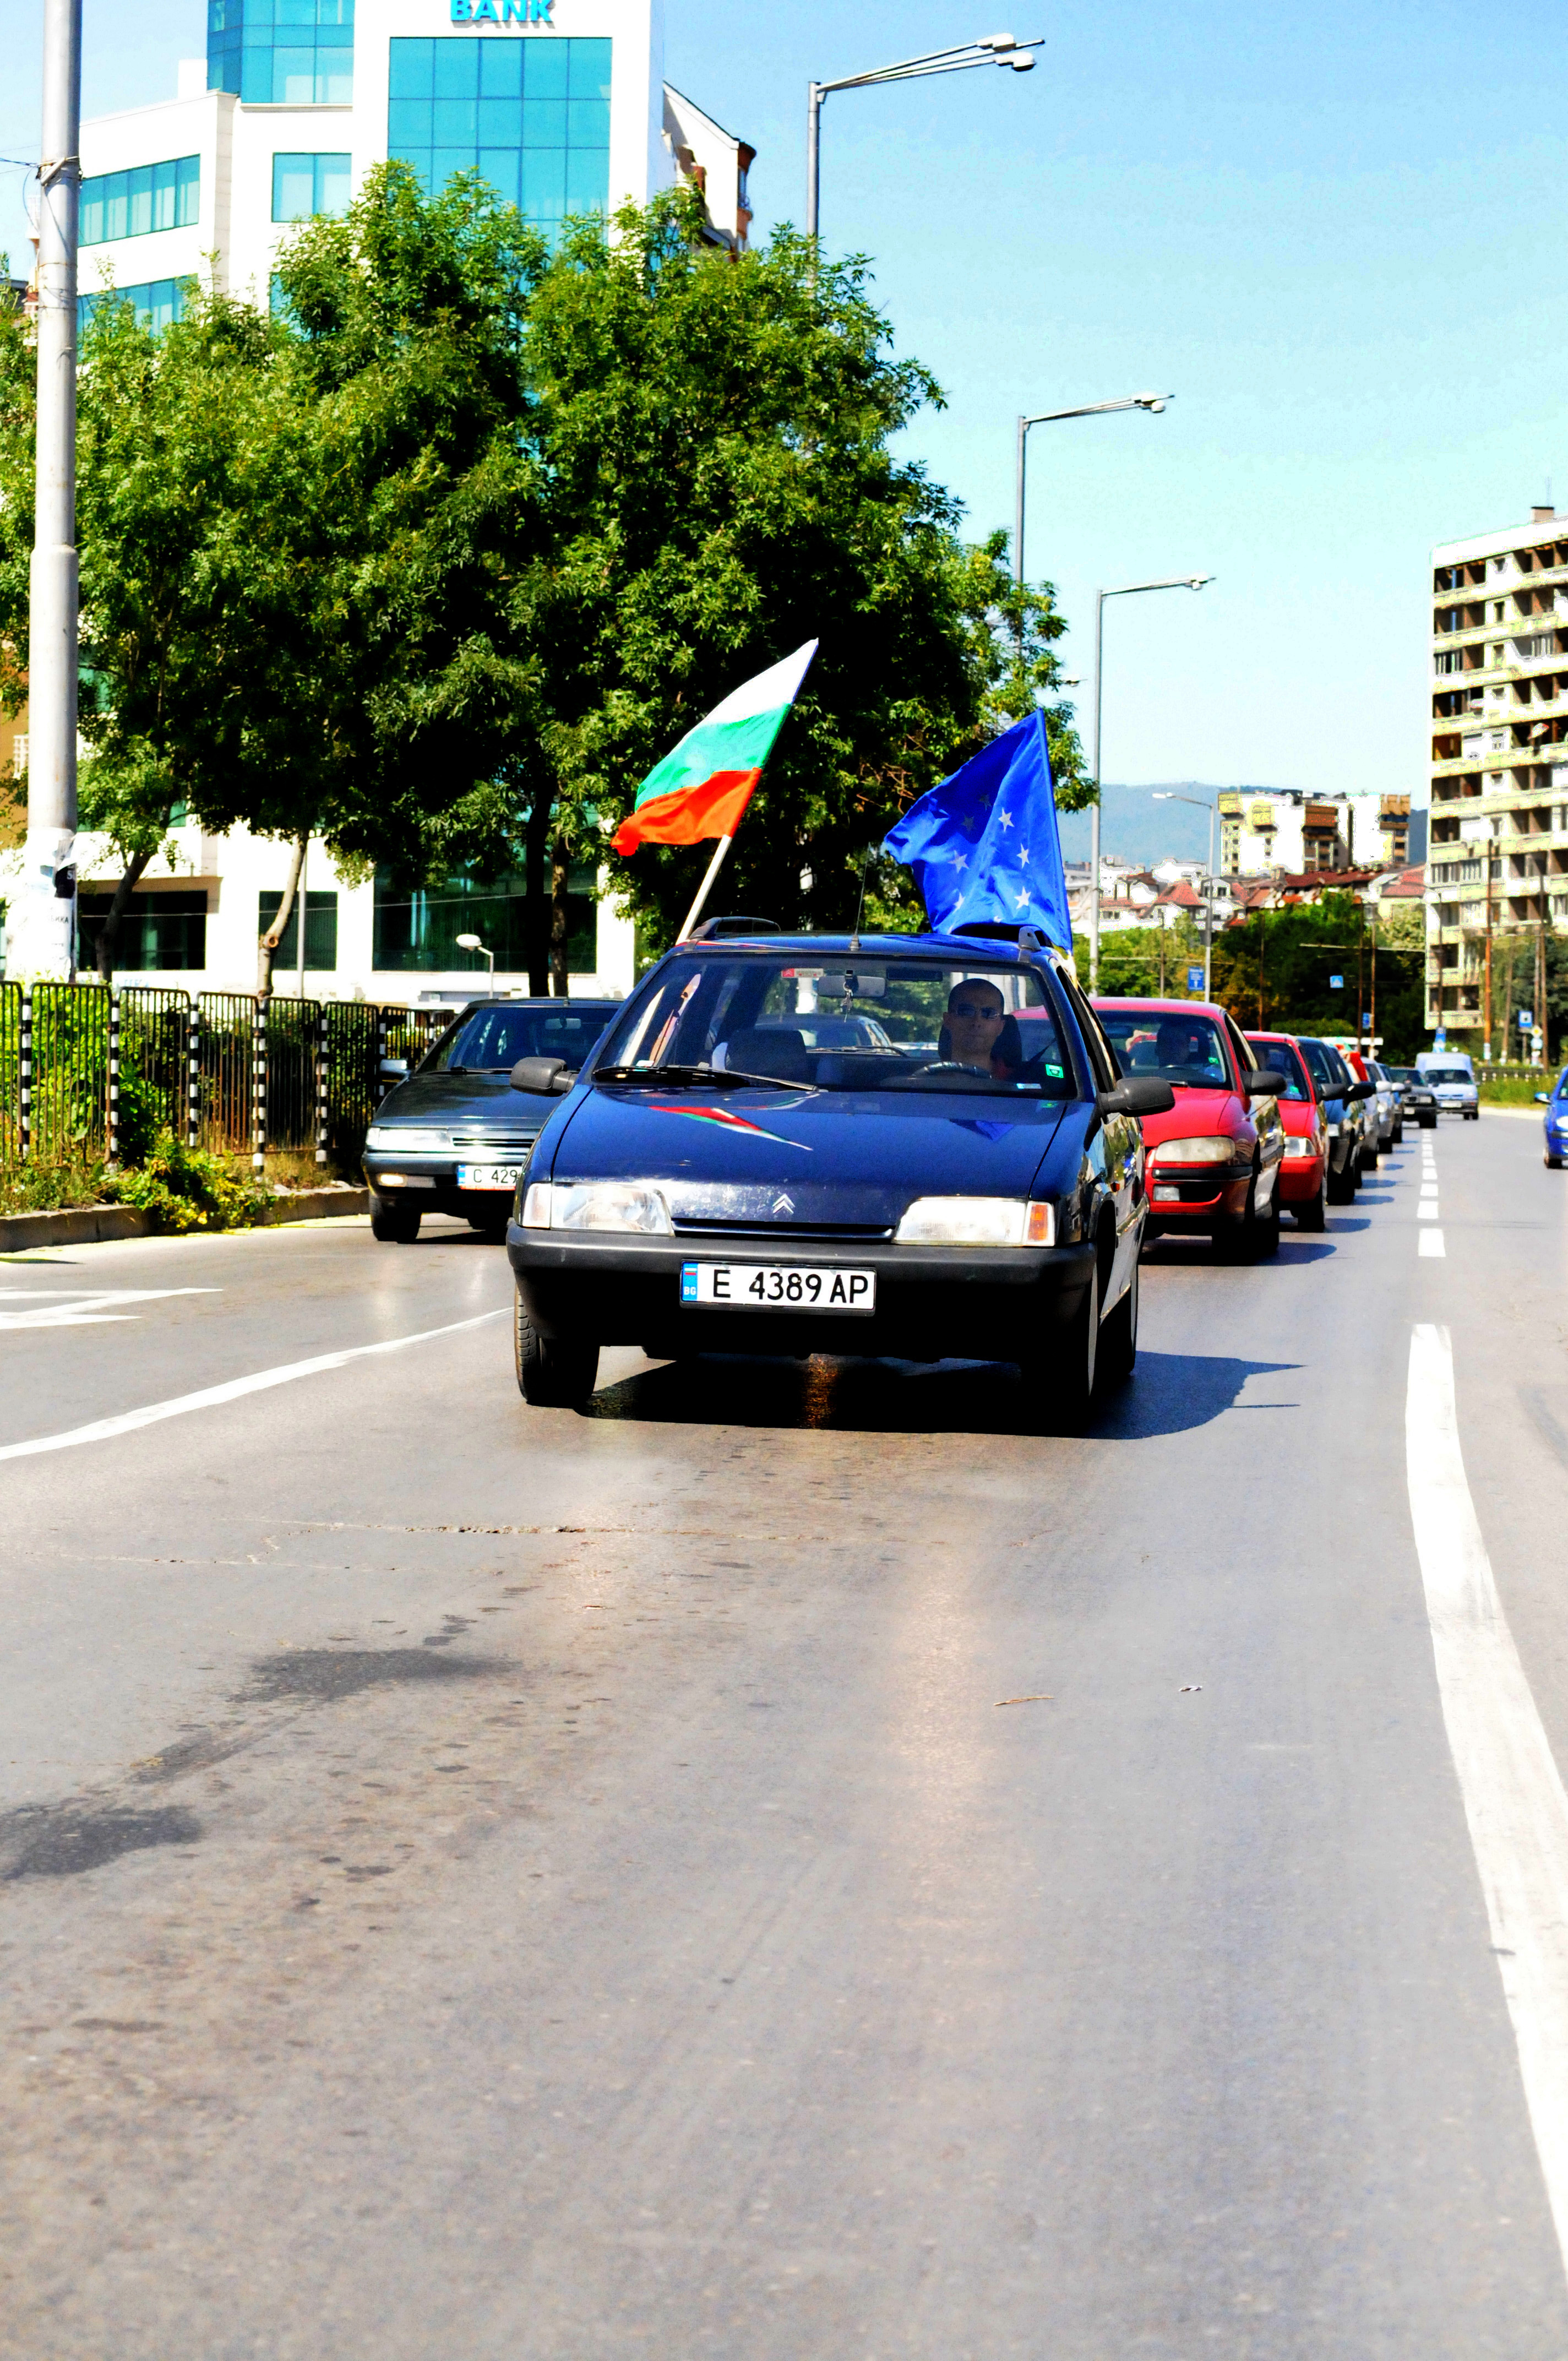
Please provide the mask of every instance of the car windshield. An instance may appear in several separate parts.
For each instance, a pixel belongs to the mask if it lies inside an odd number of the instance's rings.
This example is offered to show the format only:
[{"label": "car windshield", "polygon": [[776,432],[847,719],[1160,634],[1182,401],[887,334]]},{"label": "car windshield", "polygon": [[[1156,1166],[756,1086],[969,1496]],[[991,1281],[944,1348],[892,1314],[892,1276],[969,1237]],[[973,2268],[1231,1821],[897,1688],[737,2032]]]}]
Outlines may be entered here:
[{"label": "car windshield", "polygon": [[459,1018],[425,1061],[421,1071],[507,1071],[522,1058],[535,1055],[558,1056],[573,1070],[580,1066],[613,1011],[613,1005],[598,1004],[557,1006],[502,1004],[470,1011]]},{"label": "car windshield", "polygon": [[1299,1063],[1288,1044],[1249,1037],[1249,1047],[1258,1069],[1275,1071],[1286,1079],[1287,1088],[1277,1094],[1280,1098],[1298,1102],[1306,1100],[1310,1096]]},{"label": "car windshield", "polygon": [[1115,1049],[1124,1075],[1150,1077],[1176,1085],[1223,1090],[1234,1088],[1218,1024],[1205,1015],[1181,1016],[1168,1012],[1145,1014],[1100,1006],[1101,1021]]},{"label": "car windshield", "polygon": [[1560,1100],[1568,1098],[1568,1068],[1559,1076],[1553,1090],[1553,1098]]},{"label": "car windshield", "polygon": [[1473,1077],[1463,1068],[1456,1065],[1429,1066],[1424,1070],[1424,1078],[1429,1083],[1448,1085],[1454,1084],[1468,1084]]},{"label": "car windshield", "polygon": [[1343,1085],[1342,1077],[1336,1071],[1337,1061],[1331,1051],[1315,1038],[1298,1037],[1298,1045],[1300,1054],[1310,1071],[1324,1092],[1333,1095]]},{"label": "car windshield", "polygon": [[594,1080],[632,1086],[674,1082],[684,1087],[732,1088],[744,1080],[836,1092],[952,1090],[1064,1100],[1077,1094],[1072,1066],[1042,979],[1031,967],[893,955],[793,952],[772,957],[709,952],[673,957],[629,1005],[595,1062]]}]

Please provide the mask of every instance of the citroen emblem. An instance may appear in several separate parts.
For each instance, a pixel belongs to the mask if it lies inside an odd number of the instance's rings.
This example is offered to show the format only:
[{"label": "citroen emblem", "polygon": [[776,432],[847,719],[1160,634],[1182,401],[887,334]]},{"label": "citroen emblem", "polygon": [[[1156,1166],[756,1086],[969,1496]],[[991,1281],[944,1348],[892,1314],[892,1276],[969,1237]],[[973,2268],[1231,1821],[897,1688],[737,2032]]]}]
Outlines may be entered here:
[{"label": "citroen emblem", "polygon": [[784,1192],[773,1201],[771,1210],[774,1216],[785,1216],[793,1214],[795,1209],[792,1199]]}]

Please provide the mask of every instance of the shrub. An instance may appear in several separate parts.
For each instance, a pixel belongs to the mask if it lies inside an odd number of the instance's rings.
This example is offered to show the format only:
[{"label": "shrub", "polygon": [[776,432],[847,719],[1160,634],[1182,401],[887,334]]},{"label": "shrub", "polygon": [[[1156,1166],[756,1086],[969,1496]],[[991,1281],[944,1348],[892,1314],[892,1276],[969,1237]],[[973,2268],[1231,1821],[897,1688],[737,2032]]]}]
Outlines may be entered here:
[{"label": "shrub", "polygon": [[176,1233],[235,1228],[266,1221],[271,1192],[245,1169],[212,1152],[186,1148],[170,1131],[158,1133],[141,1166],[106,1177],[103,1191],[104,1201],[133,1206],[154,1214],[159,1231]]}]

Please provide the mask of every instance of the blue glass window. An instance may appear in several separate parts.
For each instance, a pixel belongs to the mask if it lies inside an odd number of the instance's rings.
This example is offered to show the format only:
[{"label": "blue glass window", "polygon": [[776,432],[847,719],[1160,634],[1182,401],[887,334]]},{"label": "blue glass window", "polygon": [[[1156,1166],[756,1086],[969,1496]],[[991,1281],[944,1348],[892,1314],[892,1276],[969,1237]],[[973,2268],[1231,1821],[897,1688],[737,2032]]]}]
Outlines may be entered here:
[{"label": "blue glass window", "polygon": [[271,219],[275,222],[294,222],[323,214],[340,219],[347,211],[350,197],[351,160],[349,153],[278,153],[273,158]]},{"label": "blue glass window", "polygon": [[[437,193],[455,170],[477,171],[540,228],[554,232],[567,214],[604,213],[609,200],[609,98],[613,43],[609,39],[514,35],[394,38],[390,43],[388,154],[411,165],[427,195]],[[236,0],[211,0],[214,6],[236,5]]]},{"label": "blue glass window", "polygon": [[147,282],[80,295],[78,299],[78,334],[82,333],[94,308],[104,300],[127,301],[134,306],[138,321],[157,333],[184,315],[185,304],[184,291],[187,281],[171,278],[152,282]]},{"label": "blue glass window", "polygon": [[249,104],[351,104],[353,91],[354,0],[208,0],[208,87],[229,92]]},{"label": "blue glass window", "polygon": [[80,245],[86,247],[196,224],[200,214],[200,158],[192,156],[82,180],[81,189]]}]

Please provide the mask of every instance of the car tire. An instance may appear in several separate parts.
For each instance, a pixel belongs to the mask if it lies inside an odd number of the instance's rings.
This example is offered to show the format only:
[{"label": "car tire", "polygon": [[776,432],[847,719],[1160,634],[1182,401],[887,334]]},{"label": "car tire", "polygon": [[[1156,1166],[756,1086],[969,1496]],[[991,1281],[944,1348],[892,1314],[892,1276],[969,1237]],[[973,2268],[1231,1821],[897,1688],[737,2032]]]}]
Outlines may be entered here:
[{"label": "car tire", "polygon": [[400,1202],[394,1204],[372,1196],[371,1226],[373,1238],[381,1243],[411,1244],[417,1240],[421,1224],[421,1211],[418,1206]]},{"label": "car tire", "polygon": [[1417,1116],[1418,1127],[1425,1129],[1435,1128],[1437,1125],[1437,1118],[1435,1114],[1428,1115],[1423,1114]]},{"label": "car tire", "polygon": [[1042,1432],[1069,1434],[1081,1431],[1091,1413],[1100,1376],[1100,1269],[1096,1259],[1085,1297],[1069,1323],[1055,1330],[1047,1349],[1031,1349],[1020,1356],[1019,1367],[1031,1424]]},{"label": "car tire", "polygon": [[1337,1205],[1348,1204],[1353,1201],[1355,1186],[1353,1163],[1348,1160],[1345,1166],[1337,1170],[1331,1165],[1327,1175],[1326,1194],[1328,1202]]},{"label": "car tire", "polygon": [[514,1299],[514,1353],[518,1389],[531,1407],[581,1408],[590,1398],[596,1387],[599,1350],[597,1343],[543,1337],[529,1317],[520,1289]]},{"label": "car tire", "polygon": [[1304,1231],[1321,1232],[1326,1229],[1326,1207],[1328,1200],[1328,1167],[1325,1159],[1319,1190],[1312,1200],[1298,1203],[1293,1209],[1297,1226]]},{"label": "car tire", "polygon": [[1563,1169],[1563,1158],[1546,1152],[1543,1156],[1543,1163],[1547,1169],[1555,1170]]},{"label": "car tire", "polygon": [[1404,1126],[1402,1117],[1392,1133],[1391,1146],[1398,1147],[1402,1145]]},{"label": "car tire", "polygon": [[466,1217],[471,1229],[490,1243],[500,1244],[505,1242],[510,1214],[504,1214],[499,1218],[470,1213]]},{"label": "car tire", "polygon": [[1464,1112],[1464,1121],[1478,1121],[1478,1110]]},{"label": "car tire", "polygon": [[1097,1372],[1102,1383],[1120,1384],[1131,1377],[1135,1367],[1139,1312],[1139,1263],[1135,1259],[1129,1288],[1115,1306],[1106,1316],[1101,1327],[1097,1356]]}]

